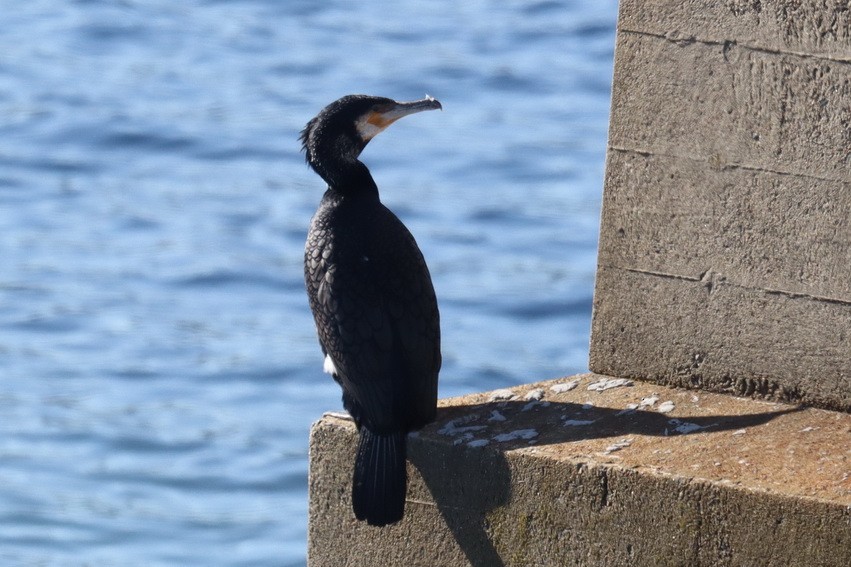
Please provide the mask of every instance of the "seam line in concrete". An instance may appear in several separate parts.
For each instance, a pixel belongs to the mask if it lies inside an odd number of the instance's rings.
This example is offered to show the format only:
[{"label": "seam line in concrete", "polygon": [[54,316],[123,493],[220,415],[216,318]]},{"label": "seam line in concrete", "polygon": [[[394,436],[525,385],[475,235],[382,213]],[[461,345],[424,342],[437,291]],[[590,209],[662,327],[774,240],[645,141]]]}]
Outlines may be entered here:
[{"label": "seam line in concrete", "polygon": [[619,32],[636,35],[651,37],[661,39],[668,42],[680,45],[687,45],[693,43],[699,43],[704,45],[719,46],[723,47],[725,51],[724,55],[726,60],[726,50],[731,46],[739,47],[750,51],[775,55],[789,55],[805,59],[810,59],[846,65],[851,65],[851,58],[848,59],[844,58],[821,54],[813,54],[802,52],[772,48],[762,47],[739,42],[734,40],[717,40],[701,38],[694,36],[671,36],[664,34],[643,31],[624,28],[619,28]]},{"label": "seam line in concrete", "polygon": [[688,281],[697,282],[701,281],[700,278],[669,273],[650,270],[612,265],[601,265],[606,268],[623,270],[629,272],[642,274],[667,279],[683,280]]},{"label": "seam line in concrete", "polygon": [[[778,295],[794,299],[804,299],[818,302],[851,307],[851,300],[846,300],[835,298],[812,295],[798,292],[792,292],[783,290],[767,288],[760,288],[739,284],[726,279],[717,283],[712,283],[712,287],[724,285],[727,285],[750,291],[757,291],[772,295]],[[601,267],[620,270],[667,279],[683,280],[693,282],[704,282],[703,278],[682,275],[636,268],[632,268],[610,264],[600,264]]]},{"label": "seam line in concrete", "polygon": [[[739,169],[749,171],[773,174],[780,176],[788,176],[827,182],[845,184],[849,184],[848,180],[843,179],[819,176],[811,174],[779,170],[757,166],[739,163],[725,163],[720,166],[711,166],[716,169],[727,170],[735,170]],[[710,159],[703,159],[688,155],[683,155],[671,153],[655,152],[647,150],[615,146],[610,144],[608,147],[609,150],[621,153],[630,153],[639,155],[643,157],[650,157],[655,155],[672,158],[685,159],[697,162],[706,163],[712,165]]]}]

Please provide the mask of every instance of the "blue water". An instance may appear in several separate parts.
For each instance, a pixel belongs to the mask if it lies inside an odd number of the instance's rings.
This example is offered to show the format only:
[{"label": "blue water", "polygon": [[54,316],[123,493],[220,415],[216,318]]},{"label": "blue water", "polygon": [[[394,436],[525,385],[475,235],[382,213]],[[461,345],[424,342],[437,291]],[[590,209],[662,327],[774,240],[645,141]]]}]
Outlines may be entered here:
[{"label": "blue water", "polygon": [[306,227],[323,191],[321,180],[304,165],[296,137],[305,122],[327,103],[343,94],[363,92],[407,100],[433,94],[446,109],[405,119],[374,140],[363,154],[388,204],[414,232],[431,268],[442,312],[444,361],[439,392],[451,397],[585,370],[609,100],[616,2],[541,1],[397,2],[98,0],[81,1],[9,0],[3,7],[0,45],[0,565],[59,565],[303,565],[306,546],[307,435],[311,422],[340,407],[338,387],[321,371],[321,359],[305,297],[301,265]]}]

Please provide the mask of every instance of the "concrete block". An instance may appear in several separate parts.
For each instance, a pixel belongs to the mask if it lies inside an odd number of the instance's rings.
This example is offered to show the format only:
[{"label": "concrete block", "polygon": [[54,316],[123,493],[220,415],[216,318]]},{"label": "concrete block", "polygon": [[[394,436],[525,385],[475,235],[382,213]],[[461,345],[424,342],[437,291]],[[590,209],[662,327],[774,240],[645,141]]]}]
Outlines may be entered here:
[{"label": "concrete block", "polygon": [[824,407],[851,411],[851,58],[848,2],[650,1],[625,0],[621,3],[590,357],[590,370],[671,384],[817,404]]},{"label": "concrete block", "polygon": [[437,421],[410,440],[409,491],[404,521],[388,528],[371,528],[352,517],[349,492],[356,433],[351,421],[325,416],[311,432],[309,562],[312,567],[355,565],[407,566],[646,565],[804,565],[845,566],[851,563],[851,415],[816,409],[805,409],[589,374],[441,402]]}]

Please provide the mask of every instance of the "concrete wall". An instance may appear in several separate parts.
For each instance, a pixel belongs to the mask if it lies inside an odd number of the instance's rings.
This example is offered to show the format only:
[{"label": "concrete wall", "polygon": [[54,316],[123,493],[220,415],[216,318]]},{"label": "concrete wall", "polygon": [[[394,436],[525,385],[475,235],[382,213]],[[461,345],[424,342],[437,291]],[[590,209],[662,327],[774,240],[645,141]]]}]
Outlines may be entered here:
[{"label": "concrete wall", "polygon": [[653,380],[661,383],[801,402],[851,411],[851,8],[847,2],[623,0],[620,13],[590,363],[593,372]]}]

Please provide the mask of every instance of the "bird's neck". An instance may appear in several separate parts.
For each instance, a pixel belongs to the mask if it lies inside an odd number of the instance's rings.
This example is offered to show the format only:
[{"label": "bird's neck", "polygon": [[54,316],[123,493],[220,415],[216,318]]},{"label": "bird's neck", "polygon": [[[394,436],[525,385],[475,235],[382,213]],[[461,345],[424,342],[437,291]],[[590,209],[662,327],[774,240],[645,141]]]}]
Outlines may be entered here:
[{"label": "bird's neck", "polygon": [[367,166],[357,159],[339,162],[333,167],[319,173],[328,184],[330,189],[347,196],[378,196],[378,189]]}]

